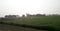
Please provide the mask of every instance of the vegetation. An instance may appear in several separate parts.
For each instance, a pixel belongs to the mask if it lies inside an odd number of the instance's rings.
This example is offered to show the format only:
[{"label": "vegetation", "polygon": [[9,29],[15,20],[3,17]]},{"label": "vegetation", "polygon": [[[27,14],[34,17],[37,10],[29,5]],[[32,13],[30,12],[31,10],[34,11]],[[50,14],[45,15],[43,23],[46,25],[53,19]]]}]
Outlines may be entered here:
[{"label": "vegetation", "polygon": [[29,28],[21,27],[9,25],[6,25],[0,24],[0,31],[47,31],[45,30],[40,30]]},{"label": "vegetation", "polygon": [[52,31],[52,30],[56,31],[60,31],[60,16],[36,16],[34,17],[27,17],[15,18],[10,19],[12,18],[4,18],[0,19],[1,23],[3,22],[7,24],[19,26],[23,25],[21,26],[25,27],[23,26],[27,27],[25,26],[35,28],[40,27],[37,29],[47,29],[48,31]]}]

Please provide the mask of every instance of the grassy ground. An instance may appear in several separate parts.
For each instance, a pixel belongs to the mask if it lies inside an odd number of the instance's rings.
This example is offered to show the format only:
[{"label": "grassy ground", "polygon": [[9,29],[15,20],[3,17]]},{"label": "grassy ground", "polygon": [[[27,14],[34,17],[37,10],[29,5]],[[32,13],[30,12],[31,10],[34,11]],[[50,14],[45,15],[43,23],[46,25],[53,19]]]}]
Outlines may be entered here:
[{"label": "grassy ground", "polygon": [[40,30],[29,28],[19,27],[15,26],[7,25],[0,24],[0,31],[47,31],[45,30]]},{"label": "grassy ground", "polygon": [[27,17],[17,18],[9,19],[11,18],[0,19],[0,21],[7,23],[12,23],[19,24],[23,24],[35,26],[45,26],[54,27],[57,31],[60,30],[60,16],[43,16],[45,17],[41,16],[43,17]]}]

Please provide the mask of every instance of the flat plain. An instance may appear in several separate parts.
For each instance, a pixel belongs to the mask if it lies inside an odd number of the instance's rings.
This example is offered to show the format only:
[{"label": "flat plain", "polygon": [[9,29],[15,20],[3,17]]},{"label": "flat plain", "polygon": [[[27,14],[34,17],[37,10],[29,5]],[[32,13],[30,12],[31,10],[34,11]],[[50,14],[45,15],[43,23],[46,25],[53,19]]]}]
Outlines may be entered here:
[{"label": "flat plain", "polygon": [[[0,22],[8,23],[8,24],[14,23],[14,24],[18,24],[21,25],[21,24],[24,24],[24,25],[37,26],[37,27],[41,27],[41,26],[48,26],[48,27],[53,27],[55,30],[59,31],[60,30],[60,16],[36,16],[36,17],[21,17],[21,18],[2,18],[2,19],[0,19]],[[18,28],[16,28],[16,30],[18,30]],[[10,26],[8,29],[11,28]],[[21,28],[19,28],[19,31]],[[26,28],[27,30],[30,30]],[[4,27],[7,28],[7,27]],[[41,31],[39,30],[39,31]],[[0,26],[1,27],[1,26]],[[45,28],[46,28],[46,27]],[[14,28],[15,29],[15,28]],[[24,29],[24,28],[23,28]],[[35,31],[36,31],[36,30]]]}]

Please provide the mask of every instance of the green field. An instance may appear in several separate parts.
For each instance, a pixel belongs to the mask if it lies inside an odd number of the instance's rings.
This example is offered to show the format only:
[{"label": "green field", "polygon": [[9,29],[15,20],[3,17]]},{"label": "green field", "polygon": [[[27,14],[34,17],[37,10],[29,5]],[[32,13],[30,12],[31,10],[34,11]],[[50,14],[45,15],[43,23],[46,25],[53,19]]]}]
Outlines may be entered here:
[{"label": "green field", "polygon": [[0,24],[0,31],[47,31],[45,30],[40,30],[29,28],[20,27],[16,26],[6,25]]},{"label": "green field", "polygon": [[38,17],[27,17],[15,18],[4,18],[0,19],[1,22],[4,22],[10,24],[10,23],[19,24],[24,24],[34,26],[45,26],[54,27],[55,29],[55,30],[59,31],[60,29],[60,16],[40,16]]}]

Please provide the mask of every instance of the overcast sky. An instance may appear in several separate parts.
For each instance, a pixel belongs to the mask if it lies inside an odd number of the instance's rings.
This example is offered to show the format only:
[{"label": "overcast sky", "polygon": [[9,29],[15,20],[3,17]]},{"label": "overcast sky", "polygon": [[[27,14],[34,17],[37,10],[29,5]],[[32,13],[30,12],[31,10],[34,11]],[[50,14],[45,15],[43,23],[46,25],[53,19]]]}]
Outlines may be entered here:
[{"label": "overcast sky", "polygon": [[31,14],[38,14],[36,13],[45,14],[60,14],[60,0],[0,0],[0,18],[1,16],[10,15],[14,15],[12,14],[16,15],[20,15],[28,13]]}]

